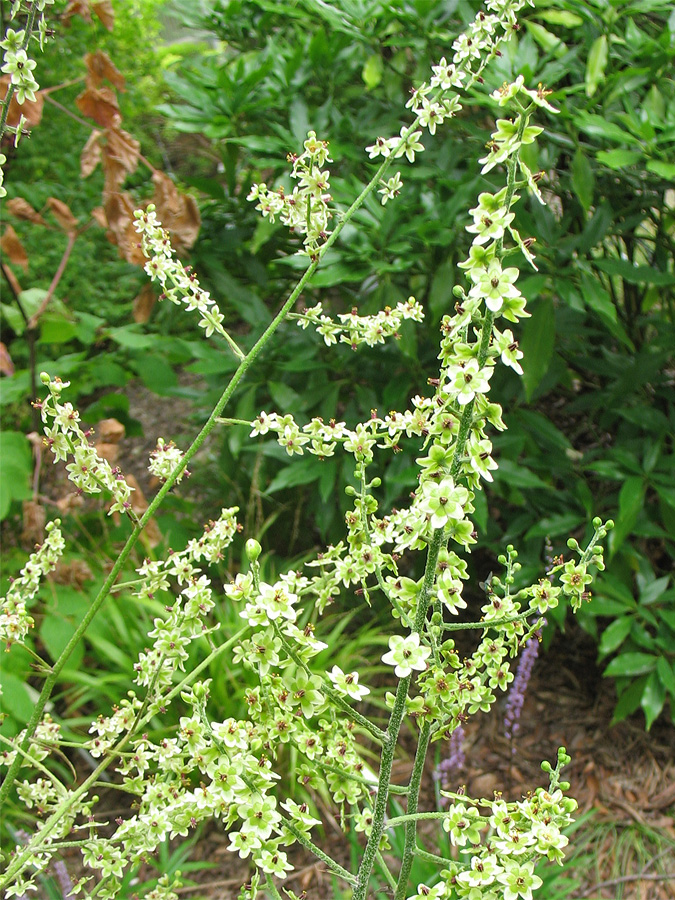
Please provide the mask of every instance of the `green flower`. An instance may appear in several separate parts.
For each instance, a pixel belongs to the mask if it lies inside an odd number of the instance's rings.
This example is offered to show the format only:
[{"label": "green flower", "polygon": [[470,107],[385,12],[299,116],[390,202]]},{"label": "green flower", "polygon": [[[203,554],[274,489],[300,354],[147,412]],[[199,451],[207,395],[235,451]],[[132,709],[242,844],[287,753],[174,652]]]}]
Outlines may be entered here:
[{"label": "green flower", "polygon": [[382,661],[389,665],[395,666],[396,677],[403,678],[411,674],[413,670],[424,671],[426,667],[426,659],[431,655],[431,649],[426,646],[421,646],[419,634],[413,633],[405,637],[397,635],[390,637],[389,642],[390,651],[382,656]]},{"label": "green flower", "polygon": [[505,864],[507,869],[497,876],[497,880],[505,886],[504,893],[504,900],[532,900],[532,891],[538,889],[542,883],[542,879],[533,873],[534,865],[532,861],[522,864],[507,860]]}]

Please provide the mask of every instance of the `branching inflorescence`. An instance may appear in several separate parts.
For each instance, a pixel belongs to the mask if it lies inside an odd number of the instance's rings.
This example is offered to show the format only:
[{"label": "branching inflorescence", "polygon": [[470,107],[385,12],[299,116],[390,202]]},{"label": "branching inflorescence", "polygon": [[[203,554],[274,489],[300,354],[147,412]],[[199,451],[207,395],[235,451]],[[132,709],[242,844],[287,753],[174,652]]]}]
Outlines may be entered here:
[{"label": "branching inflorescence", "polygon": [[[58,725],[39,715],[18,740],[6,742],[7,782],[30,810],[38,806],[43,814],[32,841],[17,845],[0,880],[8,896],[24,894],[63,844],[80,845],[85,866],[93,872],[73,889],[100,898],[114,897],[125,872],[168,838],[187,835],[201,820],[215,818],[228,831],[231,850],[254,863],[256,874],[241,896],[255,898],[262,877],[269,896],[280,897],[276,882],[291,870],[287,848],[298,842],[313,851],[334,874],[352,888],[354,900],[365,900],[375,867],[399,900],[422,897],[527,900],[541,883],[533,868],[541,857],[560,863],[575,801],[566,797],[559,770],[569,759],[561,748],[555,766],[544,765],[550,782],[516,803],[447,794],[447,810],[420,813],[417,801],[430,742],[455,736],[470,715],[488,710],[513,679],[511,661],[541,625],[544,614],[566,598],[576,610],[588,595],[589,569],[602,567],[601,540],[607,529],[598,519],[586,549],[571,541],[572,558],[553,566],[545,580],[516,590],[517,555],[511,546],[500,560],[505,574],[493,578],[477,621],[456,623],[468,574],[464,556],[478,540],[471,517],[476,493],[496,468],[489,429],[505,429],[501,408],[489,399],[490,381],[499,362],[521,373],[519,345],[501,320],[516,324],[528,312],[516,283],[520,269],[504,262],[519,253],[533,266],[532,242],[515,231],[513,207],[524,188],[541,200],[537,180],[520,159],[520,150],[543,130],[529,121],[540,108],[555,113],[542,86],[530,91],[520,78],[492,95],[498,106],[512,109],[512,118],[497,118],[481,171],[504,166],[507,180],[501,191],[480,193],[467,228],[474,241],[462,267],[467,286],[454,289],[454,308],[442,319],[438,374],[429,380],[432,392],[412,398],[409,408],[355,425],[316,418],[302,426],[286,413],[262,412],[249,425],[252,437],[272,433],[290,456],[307,452],[324,459],[340,451],[354,457],[353,507],[346,515],[346,538],[310,562],[306,574],[291,571],[269,584],[261,580],[258,542],[247,541],[249,568],[223,589],[242,619],[242,631],[222,643],[210,617],[215,592],[204,567],[217,561],[237,530],[235,508],[228,509],[182,552],[141,566],[135,597],[170,597],[165,617],[158,617],[135,667],[136,688],[109,715],[94,722],[82,747],[101,763],[77,789],[68,789],[44,766],[45,750],[58,742]],[[218,307],[174,257],[152,208],[138,215],[137,228],[149,255],[148,274],[161,282],[171,300],[198,311],[207,334],[221,335],[241,363],[198,441],[217,423],[232,391],[270,335],[291,310],[301,290],[358,205],[378,186],[384,204],[402,189],[400,173],[384,178],[391,161],[406,156],[411,163],[423,149],[420,138],[460,110],[459,91],[474,82],[514,25],[520,0],[493,0],[454,46],[454,60],[434,66],[432,79],[415,90],[409,103],[415,119],[394,138],[378,138],[367,152],[385,160],[353,206],[341,215],[330,207],[327,143],[310,132],[302,154],[290,157],[297,186],[291,193],[258,185],[250,193],[264,216],[277,216],[302,237],[309,269],[269,330],[246,355],[224,331]],[[369,691],[355,672],[318,670],[314,659],[327,646],[299,614],[311,603],[320,611],[355,588],[367,596],[379,590],[389,602],[398,628],[382,658],[397,686],[386,698],[390,713],[384,729],[357,708]],[[287,746],[299,753],[303,785],[326,790],[366,842],[356,871],[349,872],[314,844],[311,831],[320,821],[311,802],[281,797],[275,765]],[[127,511],[128,496],[116,474],[93,457],[74,410],[59,399],[65,385],[46,377],[50,396],[40,405],[55,456],[70,459],[69,476],[82,491],[109,490],[115,510]],[[327,345],[340,341],[371,346],[397,334],[401,319],[420,320],[424,310],[413,299],[369,318],[354,311],[333,321],[319,304],[296,317],[302,327],[315,327]],[[217,721],[209,705],[209,681],[199,677],[206,665],[234,645],[233,658],[256,671],[260,684],[247,692],[248,718]],[[371,472],[376,450],[395,451],[403,439],[418,441],[418,485],[407,507],[381,512],[374,492],[381,482]],[[134,808],[105,838],[92,826],[93,787],[104,768],[115,768],[120,789],[134,796]],[[6,638],[20,642],[30,624],[26,604],[38,563],[35,557],[20,582],[2,603]],[[417,752],[409,784],[392,786],[392,767],[403,718],[413,719],[419,731]],[[458,852],[455,859],[443,859],[418,846],[417,821],[436,818]],[[194,451],[182,452],[161,442],[152,465],[166,480],[161,497],[179,478]],[[176,733],[155,742],[143,730],[148,721],[180,698],[184,710]],[[434,886],[408,884],[414,855],[437,860],[439,880]],[[401,864],[392,872],[383,858],[390,828],[404,829]],[[476,650],[461,660],[450,632],[464,628],[478,631]],[[189,644],[207,641],[207,661],[186,672]],[[407,797],[406,813],[386,820],[392,790]],[[414,579],[410,555],[419,551],[425,559],[423,576]],[[364,751],[364,740],[380,748],[377,767]],[[156,895],[175,896],[166,881]]]}]

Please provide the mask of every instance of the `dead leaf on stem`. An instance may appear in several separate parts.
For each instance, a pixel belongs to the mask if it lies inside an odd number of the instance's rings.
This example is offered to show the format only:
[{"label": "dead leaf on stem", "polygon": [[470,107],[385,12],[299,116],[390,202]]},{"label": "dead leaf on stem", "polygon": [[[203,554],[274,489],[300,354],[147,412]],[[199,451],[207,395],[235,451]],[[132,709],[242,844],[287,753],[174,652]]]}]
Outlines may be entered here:
[{"label": "dead leaf on stem", "polygon": [[105,212],[108,228],[108,239],[119,247],[120,255],[133,265],[144,265],[145,259],[139,241],[139,236],[134,227],[134,214],[135,205],[130,195],[126,193],[111,193],[105,198]]},{"label": "dead leaf on stem", "polygon": [[199,232],[201,221],[198,205],[193,197],[187,194],[180,193],[169,177],[160,171],[154,171],[152,178],[155,185],[155,189],[152,201],[156,207],[158,217],[164,227],[170,232],[174,248],[178,251],[191,248],[195,242]]},{"label": "dead leaf on stem", "polygon": [[151,283],[148,282],[143,285],[140,292],[133,301],[132,315],[135,322],[140,324],[148,321],[157,299],[156,295]]},{"label": "dead leaf on stem", "polygon": [[12,264],[22,267],[25,272],[28,268],[28,259],[26,251],[12,226],[8,224],[0,240],[0,248]]},{"label": "dead leaf on stem", "polygon": [[5,344],[0,341],[0,374],[12,377],[15,370],[13,362]]},{"label": "dead leaf on stem", "polygon": [[101,50],[85,54],[84,60],[88,70],[87,83],[90,87],[98,88],[104,80],[108,81],[116,88],[121,91],[125,91],[125,79],[108,56]]},{"label": "dead leaf on stem", "polygon": [[68,233],[76,231],[79,225],[78,221],[64,202],[53,197],[49,197],[47,203],[51,212],[61,229]]},{"label": "dead leaf on stem", "polygon": [[[23,105],[19,105],[15,95],[11,98],[7,119],[7,124],[12,127],[17,126],[22,114],[26,121],[26,127],[33,128],[39,124],[43,115],[44,97],[38,90],[35,95],[36,99],[33,101],[26,99]],[[0,77],[0,103],[4,101],[11,79],[9,75],[4,75]]]},{"label": "dead leaf on stem", "polygon": [[114,13],[112,5],[112,0],[99,0],[90,4],[93,12],[99,19],[104,26],[108,31],[112,31],[114,26]]},{"label": "dead leaf on stem", "polygon": [[76,99],[76,105],[83,115],[94,120],[101,128],[113,128],[118,127],[122,120],[115,91],[105,86],[99,88],[87,87]]},{"label": "dead leaf on stem", "polygon": [[92,174],[101,160],[102,153],[101,149],[100,140],[103,132],[96,128],[91,134],[81,152],[80,159],[80,170],[82,178],[86,178]]},{"label": "dead leaf on stem", "polygon": [[16,197],[6,202],[5,207],[12,215],[21,220],[29,221],[42,226],[49,227],[47,222],[43,218],[25,199]]}]

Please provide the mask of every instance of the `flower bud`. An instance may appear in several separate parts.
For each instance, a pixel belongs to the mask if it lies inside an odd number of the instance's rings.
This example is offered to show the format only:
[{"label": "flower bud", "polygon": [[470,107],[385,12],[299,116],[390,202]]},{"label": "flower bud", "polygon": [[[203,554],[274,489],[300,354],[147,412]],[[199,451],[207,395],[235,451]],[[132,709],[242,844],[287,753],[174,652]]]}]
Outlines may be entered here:
[{"label": "flower bud", "polygon": [[260,543],[255,539],[250,539],[246,541],[245,548],[246,556],[250,562],[257,562],[262,550]]}]

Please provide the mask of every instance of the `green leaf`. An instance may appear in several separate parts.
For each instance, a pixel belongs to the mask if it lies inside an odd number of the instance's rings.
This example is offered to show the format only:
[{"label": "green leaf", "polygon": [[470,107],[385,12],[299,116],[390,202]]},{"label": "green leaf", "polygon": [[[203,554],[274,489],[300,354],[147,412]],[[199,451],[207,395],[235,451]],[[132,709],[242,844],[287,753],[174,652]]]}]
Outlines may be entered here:
[{"label": "green leaf", "polygon": [[545,10],[536,10],[537,17],[553,25],[559,25],[572,28],[583,24],[583,18],[574,13],[566,10],[547,9]]},{"label": "green leaf", "polygon": [[539,24],[529,19],[525,19],[525,26],[530,34],[546,53],[552,53],[555,57],[559,58],[563,56],[567,53],[567,45],[558,37]]},{"label": "green leaf", "polygon": [[608,543],[611,558],[615,554],[626,538],[631,532],[643,507],[646,488],[646,482],[642,476],[630,476],[625,481],[619,493],[619,513],[616,519],[615,527],[610,533]]},{"label": "green leaf", "polygon": [[25,725],[32,715],[34,708],[34,701],[26,684],[19,678],[11,672],[4,670],[0,672],[0,685],[2,689],[2,694],[0,700],[0,708],[4,712],[10,713],[21,725]]},{"label": "green leaf", "polygon": [[657,672],[660,680],[663,686],[673,699],[675,699],[675,666],[669,663],[664,656],[659,656],[657,663]]},{"label": "green leaf", "polygon": [[596,154],[597,160],[612,169],[619,169],[632,166],[636,164],[641,160],[643,155],[642,152],[623,149],[616,149],[609,151],[600,150]]},{"label": "green leaf", "polygon": [[[63,617],[49,614],[44,618],[40,627],[40,637],[53,661],[56,662],[75,632],[75,625]],[[83,658],[83,648],[81,642],[75,649],[68,661],[68,666],[72,668],[79,668]]]},{"label": "green leaf", "polygon": [[308,457],[299,461],[295,460],[284,468],[271,482],[265,493],[269,494],[288,488],[311,483],[318,480],[322,476],[324,463],[316,457]]},{"label": "green leaf", "polygon": [[633,345],[622,324],[618,321],[617,310],[609,294],[598,281],[584,274],[581,281],[583,299],[587,306],[595,312],[612,335],[620,340],[623,344],[633,351]]},{"label": "green leaf", "polygon": [[662,711],[665,699],[665,688],[658,676],[657,672],[652,672],[644,688],[640,704],[645,714],[647,731],[649,731],[653,723]]},{"label": "green leaf", "polygon": [[572,162],[572,186],[582,206],[586,212],[590,209],[593,201],[594,177],[593,170],[587,156],[579,146],[574,155]]},{"label": "green leaf", "polygon": [[675,163],[664,162],[657,160],[649,160],[646,165],[647,170],[667,180],[671,181],[675,180]]},{"label": "green leaf", "polygon": [[362,78],[368,90],[372,90],[379,85],[382,79],[384,68],[383,60],[379,53],[369,56],[362,70]]},{"label": "green leaf", "polygon": [[619,698],[610,725],[614,725],[623,720],[637,710],[640,705],[644,686],[647,680],[647,677],[644,677],[632,682],[623,692]]},{"label": "green leaf", "polygon": [[536,537],[556,537],[562,535],[567,535],[578,527],[584,520],[584,516],[578,513],[571,512],[548,517],[543,519],[530,528],[525,535],[526,540]]},{"label": "green leaf", "polygon": [[657,657],[651,654],[638,652],[627,652],[618,656],[611,661],[603,673],[606,677],[627,676],[641,675],[654,671],[656,665]]},{"label": "green leaf", "polygon": [[108,336],[116,343],[125,348],[134,349],[147,349],[156,343],[156,336],[138,331],[136,326],[120,326],[122,327],[111,328],[108,332]]},{"label": "green leaf", "polygon": [[640,145],[640,140],[628,131],[621,128],[613,122],[608,121],[600,115],[591,114],[583,111],[574,118],[578,127],[587,134],[594,138],[604,139],[624,145]]},{"label": "green leaf", "polygon": [[592,97],[595,93],[600,83],[604,82],[605,74],[605,70],[608,59],[608,43],[606,35],[601,35],[594,42],[589,53],[588,58],[585,76],[585,89],[588,97]]},{"label": "green leaf", "polygon": [[2,462],[0,468],[0,520],[4,519],[10,511],[11,503],[15,500],[25,500],[31,496],[30,479],[32,472],[32,457],[28,440],[22,433],[11,431],[0,431],[0,458]]},{"label": "green leaf", "polygon": [[633,621],[632,617],[628,616],[624,616],[616,619],[606,628],[602,634],[598,650],[600,656],[604,657],[614,652],[623,642],[630,632]]},{"label": "green leaf", "polygon": [[626,260],[606,258],[593,261],[596,267],[607,274],[619,276],[629,283],[634,284],[644,284],[671,285],[675,284],[675,275],[647,266],[635,266]]},{"label": "green leaf", "polygon": [[531,400],[534,393],[549,368],[555,343],[555,316],[552,298],[548,297],[539,299],[531,308],[531,317],[525,321],[520,342],[520,346],[524,355],[522,360],[523,372],[523,379],[527,400]]}]

